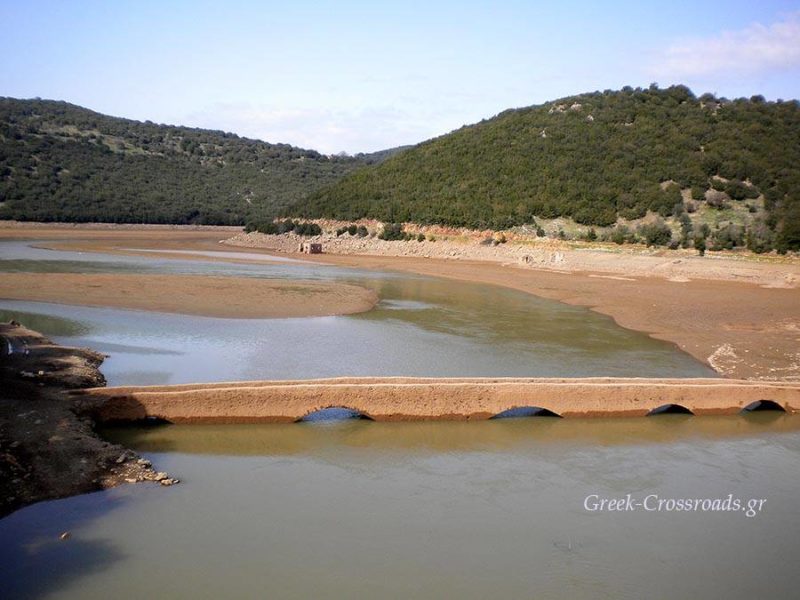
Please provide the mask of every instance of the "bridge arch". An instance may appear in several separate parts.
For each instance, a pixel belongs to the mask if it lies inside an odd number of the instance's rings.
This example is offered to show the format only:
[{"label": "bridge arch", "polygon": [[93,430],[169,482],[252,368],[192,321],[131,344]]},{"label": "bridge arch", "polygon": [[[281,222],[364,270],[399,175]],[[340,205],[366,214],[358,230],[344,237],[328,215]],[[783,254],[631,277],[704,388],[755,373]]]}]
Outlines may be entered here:
[{"label": "bridge arch", "polygon": [[520,406],[508,409],[494,415],[489,419],[523,418],[526,417],[553,417],[560,418],[562,416],[546,408],[535,406]]},{"label": "bridge arch", "polygon": [[786,409],[776,402],[771,400],[758,400],[751,403],[742,408],[741,412],[744,413],[767,411],[786,412]]},{"label": "bridge arch", "polygon": [[332,422],[350,420],[366,420],[373,421],[374,419],[367,414],[359,410],[344,406],[330,406],[310,411],[303,416],[295,420],[295,422]]},{"label": "bridge arch", "polygon": [[667,414],[681,414],[694,415],[694,413],[689,409],[679,404],[669,403],[657,407],[649,411],[646,416],[653,416]]}]

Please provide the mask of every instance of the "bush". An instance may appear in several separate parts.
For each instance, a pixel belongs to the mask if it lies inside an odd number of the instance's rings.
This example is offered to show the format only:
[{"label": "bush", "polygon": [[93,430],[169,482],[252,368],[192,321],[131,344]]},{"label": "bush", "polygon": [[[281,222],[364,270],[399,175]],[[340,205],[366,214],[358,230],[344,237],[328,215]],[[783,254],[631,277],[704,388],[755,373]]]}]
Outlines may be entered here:
[{"label": "bush", "polygon": [[633,243],[635,240],[635,235],[626,225],[617,225],[611,233],[609,239],[613,242],[620,245],[627,243]]},{"label": "bush", "polygon": [[418,242],[424,242],[425,240],[426,239],[424,234],[423,233],[419,233],[416,238]]},{"label": "bush", "polygon": [[729,181],[725,186],[724,190],[732,200],[756,199],[760,195],[758,191],[755,187],[749,186],[739,181]]},{"label": "bush", "polygon": [[705,237],[701,236],[697,236],[694,240],[694,247],[698,252],[699,256],[704,256],[706,249],[706,242]]},{"label": "bush", "polygon": [[758,254],[771,251],[774,246],[774,234],[764,222],[759,220],[753,223],[747,231],[746,238],[746,245],[748,249]]},{"label": "bush", "polygon": [[688,248],[691,243],[691,236],[693,231],[693,227],[691,218],[685,213],[681,215],[679,220],[681,225],[681,246],[684,248]]},{"label": "bush", "polygon": [[378,236],[379,239],[387,241],[401,241],[407,239],[406,233],[403,229],[402,224],[398,223],[385,224],[382,231]]},{"label": "bush", "polygon": [[650,224],[644,224],[639,226],[638,231],[639,235],[643,238],[648,246],[663,246],[668,244],[671,240],[672,233],[670,229],[663,220],[659,219]]},{"label": "bush", "polygon": [[743,231],[741,226],[730,224],[725,227],[717,229],[712,236],[712,242],[711,249],[717,251],[725,249],[729,250],[738,246],[742,246],[744,242],[743,237]]},{"label": "bush", "polygon": [[706,201],[708,205],[714,208],[719,209],[723,209],[727,207],[727,202],[728,197],[724,192],[715,190],[710,190],[706,195]]},{"label": "bush", "polygon": [[357,235],[360,237],[366,237],[370,234],[369,233],[367,229],[366,226],[362,225],[357,228]]},{"label": "bush", "polygon": [[254,225],[256,231],[269,235],[276,235],[294,231],[297,235],[308,236],[312,236],[321,235],[322,231],[321,227],[315,223],[307,222],[296,222],[288,219],[284,221],[259,223]]}]

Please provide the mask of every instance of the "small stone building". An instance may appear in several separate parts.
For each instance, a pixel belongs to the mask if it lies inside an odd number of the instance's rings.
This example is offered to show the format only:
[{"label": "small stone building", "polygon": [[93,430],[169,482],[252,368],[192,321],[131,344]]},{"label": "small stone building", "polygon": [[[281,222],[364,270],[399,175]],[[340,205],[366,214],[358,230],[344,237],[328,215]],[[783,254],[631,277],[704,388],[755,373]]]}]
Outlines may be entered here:
[{"label": "small stone building", "polygon": [[316,243],[304,242],[300,244],[299,251],[302,253],[314,254],[318,254],[322,253],[322,243]]}]

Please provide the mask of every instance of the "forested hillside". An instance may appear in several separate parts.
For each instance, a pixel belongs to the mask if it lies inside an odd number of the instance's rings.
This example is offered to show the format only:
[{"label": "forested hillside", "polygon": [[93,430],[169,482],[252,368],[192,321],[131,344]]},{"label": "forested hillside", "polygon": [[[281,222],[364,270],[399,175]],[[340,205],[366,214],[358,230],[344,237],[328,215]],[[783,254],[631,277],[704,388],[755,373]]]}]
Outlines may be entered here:
[{"label": "forested hillside", "polygon": [[105,116],[65,102],[0,98],[0,219],[170,223],[242,224],[253,218],[263,218],[361,166],[381,159],[385,156],[330,157],[284,144],[271,144],[223,132],[155,124]]},{"label": "forested hillside", "polygon": [[800,107],[796,101],[767,102],[761,97],[731,101],[706,94],[698,98],[684,85],[661,90],[655,84],[648,89],[630,89],[583,94],[532,107],[505,111],[497,116],[421,144],[372,167],[358,170],[295,206],[292,213],[305,217],[327,217],[349,220],[363,218],[500,229],[533,222],[536,217],[568,216],[582,224],[608,226],[619,219],[637,219],[652,211],[663,216],[682,214],[689,195],[697,202],[723,208],[732,203],[752,201],[751,211],[763,217],[757,227],[769,230],[782,248],[800,248]]}]

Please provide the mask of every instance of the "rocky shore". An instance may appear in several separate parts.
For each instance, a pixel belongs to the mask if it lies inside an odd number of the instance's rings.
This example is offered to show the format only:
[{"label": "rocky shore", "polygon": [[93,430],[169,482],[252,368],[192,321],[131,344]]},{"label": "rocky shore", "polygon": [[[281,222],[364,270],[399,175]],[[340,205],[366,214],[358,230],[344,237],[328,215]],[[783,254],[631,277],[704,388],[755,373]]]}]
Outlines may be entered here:
[{"label": "rocky shore", "polygon": [[128,449],[101,439],[94,431],[94,423],[88,414],[77,411],[74,401],[66,394],[68,390],[105,385],[105,381],[98,369],[104,359],[103,355],[88,349],[63,347],[55,344],[45,337],[12,321],[0,324],[0,517],[34,502],[109,488],[124,483],[147,481],[170,485],[178,482],[166,474],[155,470],[150,462]]}]

